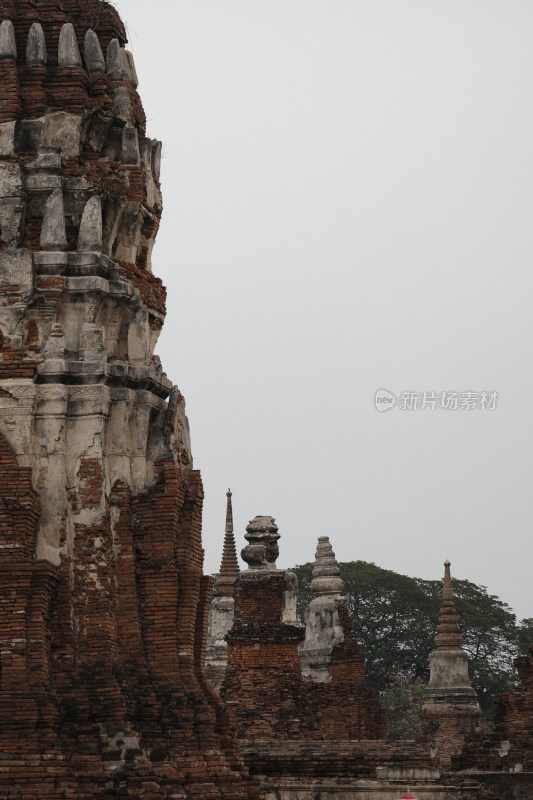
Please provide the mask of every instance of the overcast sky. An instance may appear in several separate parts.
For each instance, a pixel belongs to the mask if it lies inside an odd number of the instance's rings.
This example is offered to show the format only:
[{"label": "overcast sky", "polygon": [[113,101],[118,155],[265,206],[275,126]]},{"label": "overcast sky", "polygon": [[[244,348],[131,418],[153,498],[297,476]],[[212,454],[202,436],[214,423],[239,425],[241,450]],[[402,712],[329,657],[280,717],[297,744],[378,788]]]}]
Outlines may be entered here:
[{"label": "overcast sky", "polygon": [[[430,579],[442,577],[444,559],[451,559],[453,575],[482,584],[511,605],[520,617],[533,616],[530,582],[533,559],[533,368],[532,364],[533,222],[533,4],[527,0],[156,0],[147,12],[146,0],[116,0],[127,25],[151,135],[164,141],[162,176],[165,208],[153,266],[168,288],[168,316],[158,348],[165,370],[186,396],[196,466],[202,471],[205,487],[204,542],[207,573],[218,569],[223,539],[226,489],[232,487],[238,549],[248,521],[258,513],[275,516],[281,533],[279,567],[313,560],[317,536],[329,535],[339,561],[362,559],[406,574]],[[496,409],[439,410],[441,392],[451,392],[498,393]],[[436,408],[400,409],[401,392],[437,394]],[[374,393],[382,388],[399,398],[395,408],[383,414],[375,410]]]}]

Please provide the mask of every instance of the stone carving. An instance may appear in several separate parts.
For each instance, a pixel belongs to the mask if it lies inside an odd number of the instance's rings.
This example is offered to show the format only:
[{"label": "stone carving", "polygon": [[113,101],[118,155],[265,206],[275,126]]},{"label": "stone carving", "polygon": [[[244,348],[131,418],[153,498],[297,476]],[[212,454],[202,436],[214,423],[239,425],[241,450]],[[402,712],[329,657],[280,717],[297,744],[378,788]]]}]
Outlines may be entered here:
[{"label": "stone carving", "polygon": [[279,556],[279,548],[277,543],[280,536],[274,518],[267,516],[257,516],[247,525],[245,537],[249,544],[241,552],[242,559],[247,563],[250,570],[275,570],[277,557]]}]

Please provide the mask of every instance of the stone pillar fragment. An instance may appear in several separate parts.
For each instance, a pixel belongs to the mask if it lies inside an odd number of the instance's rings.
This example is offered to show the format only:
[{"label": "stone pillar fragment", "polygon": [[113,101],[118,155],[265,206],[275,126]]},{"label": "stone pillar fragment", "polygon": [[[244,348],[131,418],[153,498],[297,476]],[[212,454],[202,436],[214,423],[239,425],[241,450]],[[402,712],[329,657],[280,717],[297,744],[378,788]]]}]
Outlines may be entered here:
[{"label": "stone pillar fragment", "polygon": [[74,27],[71,23],[65,23],[61,29],[59,38],[58,55],[58,65],[68,67],[82,67],[81,57]]},{"label": "stone pillar fragment", "polygon": [[123,130],[122,139],[122,150],[121,159],[124,164],[138,164],[140,161],[140,152],[137,131],[131,126],[126,125]]},{"label": "stone pillar fragment", "polygon": [[95,251],[100,252],[102,249],[102,214],[101,201],[98,196],[93,196],[86,204],[84,208],[80,225],[78,241],[77,247],[78,251]]},{"label": "stone pillar fragment", "polygon": [[63,193],[61,189],[55,189],[47,200],[44,211],[40,242],[42,250],[61,250],[65,249],[67,244],[65,222]]},{"label": "stone pillar fragment", "polygon": [[40,23],[34,22],[29,30],[26,48],[26,62],[28,66],[46,65],[47,59],[46,41],[44,31]]},{"label": "stone pillar fragment", "polygon": [[155,181],[159,181],[160,177],[161,160],[162,150],[162,142],[155,140],[152,145],[152,150],[151,161],[152,173]]},{"label": "stone pillar fragment", "polygon": [[138,77],[135,65],[133,54],[129,51],[125,51],[125,55],[127,60],[131,82],[134,88],[138,88]]},{"label": "stone pillar fragment", "polygon": [[17,52],[14,27],[11,20],[4,20],[0,25],[0,58],[10,58],[17,59]]},{"label": "stone pillar fragment", "polygon": [[91,29],[88,29],[84,39],[84,53],[87,70],[92,73],[105,71],[105,61],[98,37],[95,31]]},{"label": "stone pillar fragment", "polygon": [[124,70],[123,51],[117,38],[113,38],[109,43],[106,54],[106,71],[109,77],[113,80],[124,80]]}]

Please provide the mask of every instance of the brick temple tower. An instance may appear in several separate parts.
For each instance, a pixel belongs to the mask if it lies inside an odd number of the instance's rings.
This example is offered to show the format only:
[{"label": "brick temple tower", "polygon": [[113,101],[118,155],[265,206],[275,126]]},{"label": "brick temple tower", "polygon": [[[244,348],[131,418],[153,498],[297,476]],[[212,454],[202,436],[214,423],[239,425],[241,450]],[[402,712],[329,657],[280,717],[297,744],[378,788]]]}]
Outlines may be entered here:
[{"label": "brick temple tower", "polygon": [[228,489],[227,496],[226,521],[222,560],[219,574],[214,583],[213,598],[209,614],[207,651],[206,652],[206,670],[209,681],[219,693],[227,668],[227,643],[225,637],[233,626],[235,605],[235,583],[240,573],[237,554],[233,526],[232,495]]},{"label": "brick temple tower", "polygon": [[77,798],[248,798],[255,794],[233,746],[223,709],[206,684],[203,663],[210,579],[202,578],[201,514],[202,488],[199,474],[193,468],[183,397],[164,374],[154,349],[165,315],[165,289],[152,272],[151,253],[162,210],[159,176],[161,144],[148,138],[134,64],[121,20],[111,4],[97,0],[5,0],[0,3],[0,474],[0,639],[0,798]]},{"label": "brick temple tower", "polygon": [[452,757],[458,754],[464,745],[466,736],[484,728],[484,719],[481,713],[477,698],[469,677],[469,662],[467,654],[462,646],[462,639],[454,603],[451,575],[450,562],[446,560],[443,587],[443,597],[435,640],[436,648],[430,655],[430,681],[426,690],[424,709],[434,728],[433,736],[436,746],[435,762],[442,766],[449,766]]}]

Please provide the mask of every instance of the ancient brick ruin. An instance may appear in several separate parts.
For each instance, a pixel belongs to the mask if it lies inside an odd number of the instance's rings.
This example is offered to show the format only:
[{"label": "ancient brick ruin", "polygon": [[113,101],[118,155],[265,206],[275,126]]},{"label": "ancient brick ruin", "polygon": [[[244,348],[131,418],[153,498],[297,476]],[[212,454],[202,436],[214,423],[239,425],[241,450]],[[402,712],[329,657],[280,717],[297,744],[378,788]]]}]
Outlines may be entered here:
[{"label": "ancient brick ruin", "polygon": [[151,253],[162,210],[159,176],[161,144],[146,137],[146,122],[122,23],[112,5],[98,0],[4,0],[0,4],[0,460],[0,567],[3,591],[0,606],[0,798],[248,798],[256,795],[238,754],[224,708],[206,683],[203,663],[210,579],[202,577],[201,517],[202,487],[199,473],[193,470],[183,398],[162,370],[154,349],[165,315],[165,290],[151,269]]},{"label": "ancient brick ruin", "polygon": [[305,626],[297,622],[295,612],[297,587],[293,572],[277,569],[279,531],[272,517],[257,517],[246,527],[248,544],[241,553],[249,568],[239,573],[229,495],[221,573],[217,579],[219,590],[212,602],[207,669],[236,721],[239,743],[251,773],[259,777],[265,800],[300,800],[301,796],[324,800],[395,800],[408,785],[418,800],[491,800],[530,800],[533,795],[532,725],[533,717],[533,655],[516,661],[523,687],[497,700],[495,729],[489,735],[469,678],[467,654],[464,650],[454,602],[449,561],[445,563],[442,602],[435,639],[436,648],[430,656],[430,681],[425,694],[426,733],[419,741],[388,741],[382,714],[376,698],[365,684],[363,656],[354,638],[343,595],[343,582],[328,536],[318,539],[311,589],[313,597],[305,613]]},{"label": "ancient brick ruin", "polygon": [[[339,568],[327,537],[319,538],[309,607],[304,626],[296,620],[296,579],[291,571],[276,569],[279,533],[273,517],[256,517],[247,528],[244,556],[249,568],[239,573],[228,492],[224,553],[210,608],[211,579],[202,576],[201,477],[193,468],[183,397],[164,373],[154,350],[165,315],[165,289],[152,272],[151,254],[162,211],[159,177],[161,144],[148,138],[134,65],[121,20],[110,4],[96,0],[0,0],[0,573],[0,800],[113,800],[255,800],[333,800],[395,800],[410,787],[419,800],[530,800],[533,795],[533,654],[517,662],[522,686],[499,700],[494,731],[485,733],[470,683],[455,614],[448,567],[425,712],[435,724],[431,740],[388,743],[380,705],[365,681],[364,664],[343,599]],[[207,667],[216,692],[207,680],[204,664],[211,608]]]},{"label": "ancient brick ruin", "polygon": [[[235,584],[235,621],[228,635],[228,667],[221,695],[236,714],[240,734],[257,742],[279,742],[300,739],[321,740],[336,737],[346,739],[377,739],[385,737],[385,726],[377,699],[364,681],[364,659],[354,639],[346,607],[339,593],[342,587],[333,553],[329,565],[323,563],[326,538],[319,545],[319,559],[313,586],[318,598],[311,605],[306,629],[296,621],[297,579],[293,572],[276,569],[278,529],[272,517],[257,517],[248,525],[246,537],[249,543],[242,553],[250,568],[241,573]],[[339,706],[345,710],[340,720],[338,712]],[[306,659],[303,676],[301,658]]]},{"label": "ancient brick ruin", "polygon": [[[277,568],[279,531],[273,517],[258,516],[248,524],[245,537],[248,543],[241,553],[249,568],[235,575],[236,564],[233,532],[230,544],[226,527],[223,562],[228,564],[227,553],[231,553],[231,584],[228,579],[227,595],[234,598],[233,623],[224,637],[227,643],[225,675],[219,692],[237,721],[237,736],[250,771],[261,779],[264,796],[269,800],[297,800],[302,796],[321,798],[365,798],[370,790],[373,800],[396,800],[402,787],[415,785],[423,800],[458,798],[457,786],[446,785],[434,760],[435,745],[426,741],[387,742],[384,715],[372,690],[366,685],[363,655],[354,637],[343,593],[339,567],[328,537],[319,537],[311,586],[313,597],[307,609],[305,626],[296,620],[297,582],[294,573]],[[208,669],[220,681],[221,661],[215,648],[220,637],[218,597],[213,600],[211,620],[217,620],[208,651]],[[461,787],[462,798],[475,797],[472,780]],[[224,617],[227,628],[231,623],[228,616]]]},{"label": "ancient brick ruin", "polygon": [[520,682],[519,687],[507,694],[494,698],[495,716],[493,729],[489,733],[483,732],[466,738],[466,743],[453,761],[453,768],[473,777],[483,786],[482,797],[518,800],[529,800],[533,795],[533,645],[528,655],[514,660]]}]

